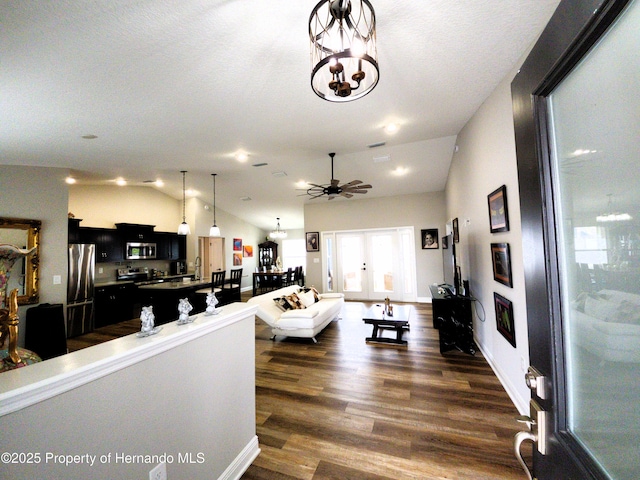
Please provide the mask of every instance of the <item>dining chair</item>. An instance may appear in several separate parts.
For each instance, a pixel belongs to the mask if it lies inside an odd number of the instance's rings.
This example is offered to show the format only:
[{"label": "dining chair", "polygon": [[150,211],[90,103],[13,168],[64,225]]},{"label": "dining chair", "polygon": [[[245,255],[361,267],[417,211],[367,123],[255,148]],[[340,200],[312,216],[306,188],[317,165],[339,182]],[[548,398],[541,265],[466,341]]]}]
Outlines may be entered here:
[{"label": "dining chair", "polygon": [[239,269],[232,269],[230,272],[230,277],[228,282],[225,282],[222,290],[223,294],[222,295],[224,299],[224,303],[241,302],[241,281],[243,268]]}]

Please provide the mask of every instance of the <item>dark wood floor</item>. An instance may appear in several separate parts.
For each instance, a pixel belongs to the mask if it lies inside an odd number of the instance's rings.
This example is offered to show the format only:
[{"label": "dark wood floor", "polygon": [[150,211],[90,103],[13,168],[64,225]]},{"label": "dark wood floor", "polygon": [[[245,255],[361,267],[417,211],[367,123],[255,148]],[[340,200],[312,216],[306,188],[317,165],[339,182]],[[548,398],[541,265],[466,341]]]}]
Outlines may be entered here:
[{"label": "dark wood floor", "polygon": [[[514,420],[518,413],[481,353],[472,356],[457,352],[439,354],[437,330],[432,329],[431,304],[415,304],[410,331],[406,333],[407,347],[384,344],[367,344],[364,339],[371,334],[371,326],[362,324],[362,313],[370,303],[346,302],[341,320],[334,320],[318,337],[317,345],[308,340],[282,339],[270,340],[270,329],[256,319],[256,421],[261,453],[243,476],[243,480],[279,480],[302,479],[311,480],[492,479],[522,479],[527,478],[513,455],[513,435],[522,428]],[[69,344],[87,345],[92,341],[103,341],[139,330],[139,320],[93,331],[93,339],[80,337]]]}]

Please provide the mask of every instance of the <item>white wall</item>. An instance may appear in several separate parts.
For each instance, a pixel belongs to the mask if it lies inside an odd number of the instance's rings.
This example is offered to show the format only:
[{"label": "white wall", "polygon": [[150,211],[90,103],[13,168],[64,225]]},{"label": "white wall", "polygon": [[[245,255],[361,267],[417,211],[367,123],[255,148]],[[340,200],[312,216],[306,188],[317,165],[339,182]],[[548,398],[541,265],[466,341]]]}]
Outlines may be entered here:
[{"label": "white wall", "polygon": [[[255,310],[243,304],[225,306],[218,317],[201,317],[189,326],[165,325],[159,334],[148,338],[125,337],[21,369],[3,373],[8,379],[0,389],[0,396],[12,395],[5,387],[17,385],[20,392],[3,405],[13,405],[27,397],[34,397],[25,406],[0,416],[0,452],[40,453],[40,463],[0,463],[0,478],[18,480],[39,478],[56,479],[147,479],[156,461],[117,462],[116,455],[170,455],[174,461],[167,465],[167,479],[199,479],[236,478],[258,452],[255,418]],[[58,455],[96,455],[98,460],[92,465],[78,462],[66,465],[47,458],[47,453]],[[184,454],[190,454],[193,463],[184,462]],[[234,464],[235,472],[225,471]]]},{"label": "white wall", "polygon": [[[419,194],[365,199],[334,200],[330,202],[319,198],[315,203],[305,203],[305,231],[312,232],[351,230],[414,226],[417,287],[417,296],[421,298],[430,297],[428,285],[443,282],[442,250],[421,250],[421,229],[438,228],[440,237],[445,233],[445,200],[444,191]],[[322,259],[322,244],[318,253],[307,253],[307,269],[305,281],[310,285],[322,285],[321,263],[314,263],[314,258]]]},{"label": "white wall", "polygon": [[[528,365],[528,341],[518,181],[510,85],[515,71],[504,79],[458,135],[457,144],[460,150],[454,155],[446,188],[447,218],[459,218],[460,243],[456,246],[463,279],[469,279],[471,294],[479,300],[475,309],[482,319],[474,318],[474,332],[480,347],[521,413],[528,412],[529,392],[524,382],[522,365]],[[509,232],[490,234],[487,195],[502,185],[506,185],[510,228]],[[512,347],[496,328],[494,301],[494,291],[513,302],[517,348]],[[513,289],[493,280],[492,260],[490,244],[503,242],[510,245],[513,282]]]},{"label": "white wall", "polygon": [[[15,166],[2,166],[0,173],[0,216],[6,217],[42,220],[40,255],[40,276],[39,287],[41,303],[66,303],[68,224],[67,217],[68,195],[67,186],[64,181],[69,171],[65,169]],[[19,307],[20,322],[19,345],[24,345],[24,338],[26,310],[34,305]],[[53,284],[54,275],[60,275],[62,280],[60,284]]]}]

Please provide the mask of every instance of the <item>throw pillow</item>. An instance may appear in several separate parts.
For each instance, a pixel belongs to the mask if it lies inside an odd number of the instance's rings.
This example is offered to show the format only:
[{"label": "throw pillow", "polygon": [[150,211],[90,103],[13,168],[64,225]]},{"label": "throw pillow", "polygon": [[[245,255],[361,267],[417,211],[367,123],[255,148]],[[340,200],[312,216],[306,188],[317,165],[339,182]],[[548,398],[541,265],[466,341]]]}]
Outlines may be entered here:
[{"label": "throw pillow", "polygon": [[307,291],[309,292],[297,294],[300,301],[304,306],[306,308],[307,308],[312,305],[317,301],[314,292],[311,290]]},{"label": "throw pillow", "polygon": [[312,286],[310,287],[309,287],[304,286],[300,288],[300,292],[306,293],[309,292],[313,292],[314,296],[316,302],[319,301],[319,294],[316,288]]},{"label": "throw pillow", "polygon": [[291,305],[283,295],[282,297],[278,297],[273,299],[276,305],[280,310],[285,311],[292,309]]},{"label": "throw pillow", "polygon": [[290,294],[292,295],[288,295],[284,297],[287,301],[291,307],[291,309],[302,309],[306,308],[300,301],[299,296],[295,293]]}]

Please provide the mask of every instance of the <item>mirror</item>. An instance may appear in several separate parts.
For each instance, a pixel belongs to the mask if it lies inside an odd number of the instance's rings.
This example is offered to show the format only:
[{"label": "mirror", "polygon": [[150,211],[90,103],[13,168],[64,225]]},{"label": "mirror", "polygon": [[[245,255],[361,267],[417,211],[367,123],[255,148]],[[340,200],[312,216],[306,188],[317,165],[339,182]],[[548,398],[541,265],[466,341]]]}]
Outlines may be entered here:
[{"label": "mirror", "polygon": [[0,218],[0,243],[11,244],[23,249],[29,249],[36,247],[35,253],[16,262],[11,272],[8,285],[7,293],[18,287],[18,305],[35,304],[39,302],[39,291],[38,287],[39,275],[39,252],[41,221],[24,219],[8,218]]}]

